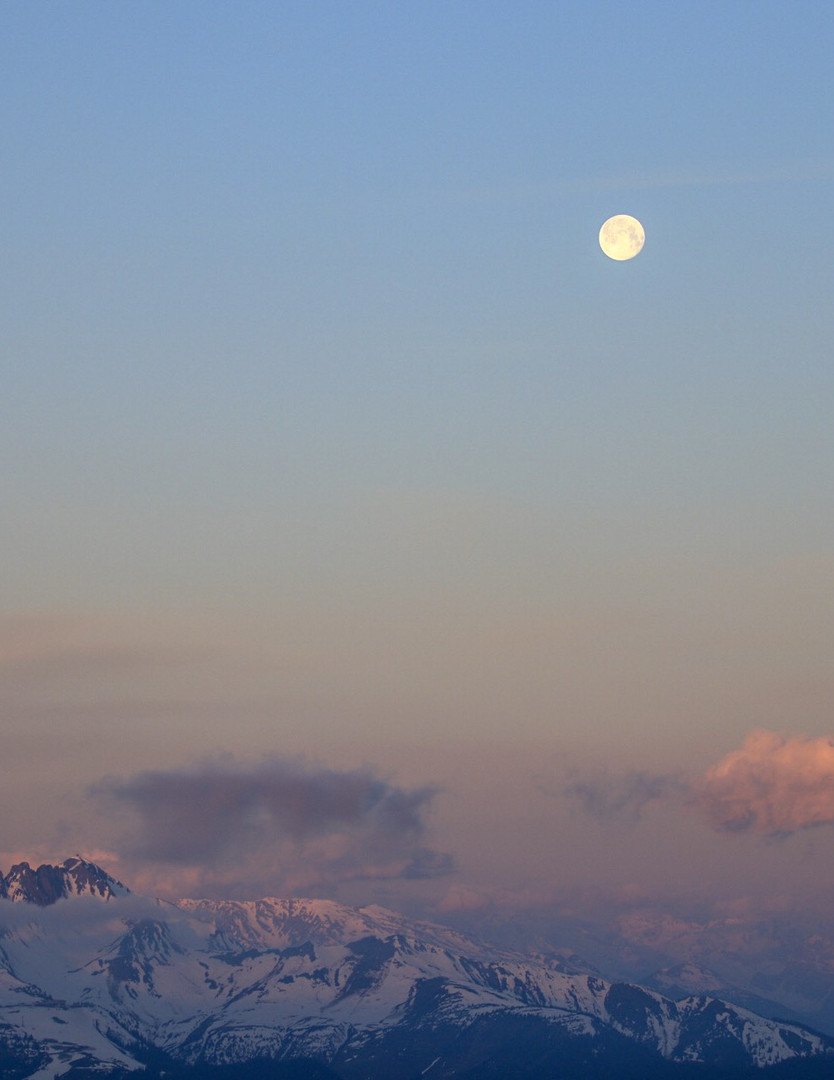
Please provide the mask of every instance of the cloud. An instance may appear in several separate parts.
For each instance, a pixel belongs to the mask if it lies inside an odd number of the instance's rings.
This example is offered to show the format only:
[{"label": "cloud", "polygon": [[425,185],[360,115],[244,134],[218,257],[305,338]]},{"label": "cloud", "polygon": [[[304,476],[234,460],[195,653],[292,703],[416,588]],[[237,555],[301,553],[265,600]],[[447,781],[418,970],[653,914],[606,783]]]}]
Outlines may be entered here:
[{"label": "cloud", "polygon": [[381,879],[417,879],[443,876],[452,869],[452,858],[427,846],[425,814],[438,789],[429,786],[409,790],[393,785],[370,770],[342,771],[306,767],[294,762],[274,758],[252,769],[231,764],[206,764],[190,769],[142,772],[128,779],[110,779],[97,784],[91,792],[112,819],[114,835],[110,838],[125,863],[168,865],[162,876],[170,882],[180,877],[194,888],[228,888],[231,882],[248,883],[252,889],[320,891],[342,881]]},{"label": "cloud", "polygon": [[771,837],[788,835],[802,829],[834,823],[834,737],[787,736],[760,729],[748,734],[741,748],[728,754],[709,769],[692,787],[692,800],[717,830],[740,832],[747,831]]},{"label": "cloud", "polygon": [[620,819],[632,824],[638,820],[643,809],[649,802],[661,800],[680,793],[682,786],[680,779],[672,774],[654,774],[643,771],[632,771],[621,774],[603,771],[593,775],[571,780],[564,786],[563,793],[579,804],[586,813],[601,820]]},{"label": "cloud", "polygon": [[633,771],[621,774],[605,771],[569,780],[560,790],[581,807],[584,812],[603,821],[636,822],[647,804],[656,801],[682,801],[699,811],[714,830],[725,832],[746,832],[775,838],[820,825],[834,824],[834,737],[789,736],[757,728],[747,735],[741,748],[730,752],[694,780],[686,781],[679,775]]}]

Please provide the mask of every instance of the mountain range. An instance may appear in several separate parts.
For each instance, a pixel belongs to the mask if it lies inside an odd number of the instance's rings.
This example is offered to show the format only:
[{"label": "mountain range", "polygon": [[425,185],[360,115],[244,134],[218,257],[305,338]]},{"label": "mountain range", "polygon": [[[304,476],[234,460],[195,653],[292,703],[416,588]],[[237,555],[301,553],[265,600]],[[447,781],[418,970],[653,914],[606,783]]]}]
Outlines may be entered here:
[{"label": "mountain range", "polygon": [[166,1080],[258,1077],[354,1080],[578,1078],[693,1080],[750,1076],[820,1077],[834,1075],[834,1039],[794,1022],[775,1020],[705,992],[683,994],[672,973],[653,987],[606,980],[579,959],[534,956],[486,945],[449,928],[406,918],[380,907],[352,908],[323,899],[193,900],[166,901],[136,895],[93,863],[75,855],[59,865],[18,864],[0,878],[0,1076],[5,1080],[144,1076]]}]

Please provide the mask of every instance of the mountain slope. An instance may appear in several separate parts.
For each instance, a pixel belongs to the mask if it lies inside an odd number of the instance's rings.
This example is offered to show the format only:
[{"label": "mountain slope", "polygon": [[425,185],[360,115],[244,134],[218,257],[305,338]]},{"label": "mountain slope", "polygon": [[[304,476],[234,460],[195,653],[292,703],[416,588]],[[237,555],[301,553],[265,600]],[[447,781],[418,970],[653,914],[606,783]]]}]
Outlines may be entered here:
[{"label": "mountain slope", "polygon": [[658,992],[484,946],[439,925],[411,921],[378,907],[353,909],[325,900],[181,901],[170,903],[135,896],[94,865],[79,859],[33,871],[24,863],[4,877],[8,894],[0,903],[0,1046],[12,1062],[8,1076],[79,1076],[86,1067],[118,1075],[161,1057],[169,1072],[178,1068],[205,1070],[257,1061],[314,1061],[348,1080],[410,1080],[419,1075],[451,1078],[475,1070],[525,1067],[589,1073],[604,1062],[610,1076],[626,1076],[626,1068],[671,1078],[683,1063],[703,1063],[713,1068],[756,1066],[824,1057],[834,1051],[834,1041],[796,1025],[769,1020],[699,993],[673,1001]]}]

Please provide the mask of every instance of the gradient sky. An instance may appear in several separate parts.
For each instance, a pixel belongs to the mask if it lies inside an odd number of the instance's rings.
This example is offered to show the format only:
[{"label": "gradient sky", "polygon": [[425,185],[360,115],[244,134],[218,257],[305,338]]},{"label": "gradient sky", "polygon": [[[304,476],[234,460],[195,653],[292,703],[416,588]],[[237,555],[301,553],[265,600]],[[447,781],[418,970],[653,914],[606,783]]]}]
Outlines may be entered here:
[{"label": "gradient sky", "polygon": [[[0,846],[4,861],[93,853],[128,881],[169,893],[307,891],[449,915],[491,906],[540,913],[568,894],[691,896],[724,903],[815,905],[834,888],[834,674],[834,316],[833,312],[834,8],[817,2],[316,2],[77,2],[3,4],[0,41],[2,394]],[[639,216],[648,237],[639,258],[619,265],[601,255],[596,233],[611,213]]]}]

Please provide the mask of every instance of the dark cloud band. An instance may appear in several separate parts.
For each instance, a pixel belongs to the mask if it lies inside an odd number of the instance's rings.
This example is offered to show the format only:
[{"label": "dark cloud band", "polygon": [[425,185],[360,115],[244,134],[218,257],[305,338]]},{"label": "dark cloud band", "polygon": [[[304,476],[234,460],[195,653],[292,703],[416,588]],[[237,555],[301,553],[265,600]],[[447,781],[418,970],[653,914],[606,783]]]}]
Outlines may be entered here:
[{"label": "dark cloud band", "polygon": [[111,779],[97,784],[92,793],[103,807],[120,821],[116,843],[123,858],[210,870],[263,858],[268,863],[279,850],[284,861],[304,861],[308,867],[318,867],[320,880],[371,877],[430,878],[450,872],[451,858],[426,846],[425,814],[438,789],[431,787],[406,789],[392,784],[368,769],[352,771],[308,768],[277,758],[253,768],[211,764],[189,769],[144,772],[127,779]]}]

